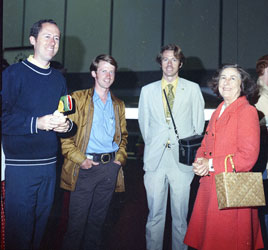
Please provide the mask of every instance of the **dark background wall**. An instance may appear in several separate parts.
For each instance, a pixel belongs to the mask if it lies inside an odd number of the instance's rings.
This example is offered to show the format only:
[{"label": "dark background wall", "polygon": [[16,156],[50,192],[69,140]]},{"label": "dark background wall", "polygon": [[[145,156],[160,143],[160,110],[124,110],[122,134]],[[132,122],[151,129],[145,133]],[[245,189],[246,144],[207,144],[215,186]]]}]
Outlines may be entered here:
[{"label": "dark background wall", "polygon": [[67,81],[70,92],[82,88],[88,88],[92,82],[88,72],[89,64],[95,56],[102,53],[108,53],[113,55],[119,63],[119,70],[113,89],[121,98],[126,100],[128,106],[136,106],[141,85],[161,78],[161,73],[155,59],[156,55],[163,44],[176,43],[182,47],[187,60],[181,72],[182,76],[197,82],[202,86],[206,85],[207,80],[220,64],[228,62],[237,63],[247,69],[255,76],[255,64],[257,59],[268,52],[267,46],[268,42],[268,0],[134,0],[45,0],[3,0],[3,41],[4,57],[8,59],[9,63],[13,63],[24,58],[31,52],[28,36],[31,25],[36,21],[42,18],[53,18],[58,24],[62,32],[60,51],[54,59],[64,64],[67,69]]}]

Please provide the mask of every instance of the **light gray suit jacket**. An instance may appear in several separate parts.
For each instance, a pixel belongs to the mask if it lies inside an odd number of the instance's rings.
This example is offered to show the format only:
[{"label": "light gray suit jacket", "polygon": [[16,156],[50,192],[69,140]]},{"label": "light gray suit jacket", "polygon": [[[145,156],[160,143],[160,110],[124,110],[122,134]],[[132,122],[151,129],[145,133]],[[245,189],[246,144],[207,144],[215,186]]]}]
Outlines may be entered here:
[{"label": "light gray suit jacket", "polygon": [[[155,171],[158,167],[167,142],[169,139],[171,143],[171,148],[175,161],[180,169],[184,172],[192,171],[192,167],[179,163],[178,142],[171,120],[169,124],[166,121],[162,95],[161,81],[157,81],[147,85],[142,88],[139,101],[139,105],[138,120],[143,139],[145,143],[144,156],[144,171]],[[196,134],[200,134],[203,132],[205,120],[204,119],[204,100],[199,85],[195,83],[182,78],[179,78],[172,112],[177,129],[180,138],[184,138]]]}]

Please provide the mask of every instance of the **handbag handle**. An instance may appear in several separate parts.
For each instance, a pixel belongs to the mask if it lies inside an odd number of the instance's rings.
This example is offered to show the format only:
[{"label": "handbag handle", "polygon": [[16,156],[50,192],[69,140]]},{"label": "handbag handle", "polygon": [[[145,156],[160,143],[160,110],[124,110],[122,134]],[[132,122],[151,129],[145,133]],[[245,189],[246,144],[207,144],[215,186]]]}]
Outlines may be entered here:
[{"label": "handbag handle", "polygon": [[230,154],[226,156],[225,159],[225,163],[224,161],[225,167],[225,172],[227,172],[227,160],[230,159],[230,162],[233,170],[232,171],[232,172],[236,172],[232,157],[235,155],[232,154]]}]

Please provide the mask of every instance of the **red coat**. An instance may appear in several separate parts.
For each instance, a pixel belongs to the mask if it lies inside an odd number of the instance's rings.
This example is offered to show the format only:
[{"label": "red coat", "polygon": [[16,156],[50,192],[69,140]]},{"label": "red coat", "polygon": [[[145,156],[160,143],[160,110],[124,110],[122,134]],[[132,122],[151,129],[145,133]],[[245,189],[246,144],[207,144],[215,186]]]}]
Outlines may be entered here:
[{"label": "red coat", "polygon": [[[192,215],[184,241],[184,243],[197,249],[216,250],[250,250],[263,248],[263,243],[259,221],[257,208],[239,208],[222,210],[218,210],[215,181],[214,175],[225,171],[224,166],[224,160],[227,154],[234,154],[233,159],[237,172],[241,172],[250,171],[257,159],[259,152],[259,136],[260,136],[258,115],[255,108],[249,104],[245,97],[241,97],[226,108],[222,115],[218,119],[223,103],[221,103],[212,116],[207,128],[205,136],[201,146],[198,150],[196,157],[200,157],[213,158],[213,166],[216,174],[210,172],[210,176],[200,178],[200,184]],[[231,171],[230,163],[227,171]]]}]

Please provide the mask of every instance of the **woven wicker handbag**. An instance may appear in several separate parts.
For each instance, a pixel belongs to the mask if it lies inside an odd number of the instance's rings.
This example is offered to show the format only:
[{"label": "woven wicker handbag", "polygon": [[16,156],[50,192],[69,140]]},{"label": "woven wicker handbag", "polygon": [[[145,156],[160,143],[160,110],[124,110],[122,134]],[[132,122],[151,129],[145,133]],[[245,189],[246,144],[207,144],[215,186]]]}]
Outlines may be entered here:
[{"label": "woven wicker handbag", "polygon": [[[244,207],[265,206],[265,201],[262,174],[257,172],[242,172],[236,173],[234,164],[232,158],[233,155],[227,155],[225,159],[225,172],[215,175],[216,188],[218,203],[218,208],[220,209],[238,207]],[[233,172],[227,172],[227,161],[229,158],[232,166]]]}]

